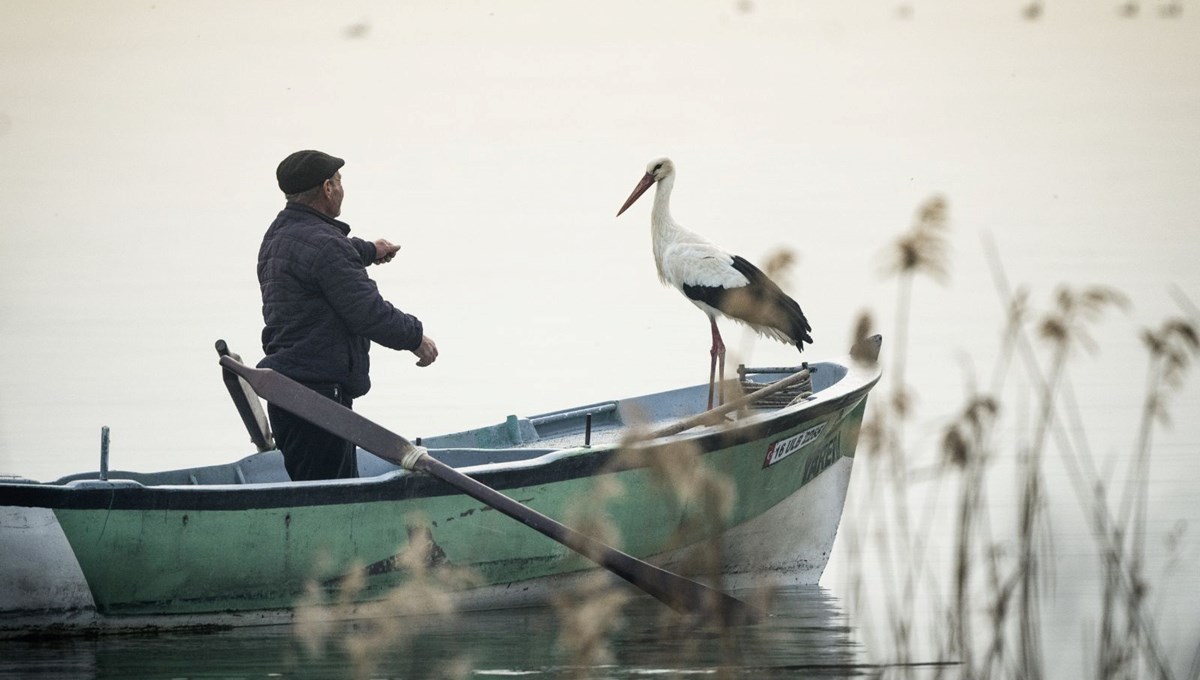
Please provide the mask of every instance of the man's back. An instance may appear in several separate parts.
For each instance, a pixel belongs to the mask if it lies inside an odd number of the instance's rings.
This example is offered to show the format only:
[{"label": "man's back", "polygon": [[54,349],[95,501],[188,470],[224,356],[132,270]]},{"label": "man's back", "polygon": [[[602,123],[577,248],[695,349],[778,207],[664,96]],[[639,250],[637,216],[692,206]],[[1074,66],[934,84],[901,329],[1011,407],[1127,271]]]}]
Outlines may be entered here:
[{"label": "man's back", "polygon": [[259,252],[258,275],[262,295],[264,325],[262,340],[265,357],[259,366],[274,369],[301,382],[339,384],[352,399],[369,390],[369,346],[371,339],[391,348],[411,350],[420,344],[423,332],[421,322],[384,301],[364,267],[375,258],[375,245],[348,235],[349,226],[303,205],[289,203],[268,229]]}]

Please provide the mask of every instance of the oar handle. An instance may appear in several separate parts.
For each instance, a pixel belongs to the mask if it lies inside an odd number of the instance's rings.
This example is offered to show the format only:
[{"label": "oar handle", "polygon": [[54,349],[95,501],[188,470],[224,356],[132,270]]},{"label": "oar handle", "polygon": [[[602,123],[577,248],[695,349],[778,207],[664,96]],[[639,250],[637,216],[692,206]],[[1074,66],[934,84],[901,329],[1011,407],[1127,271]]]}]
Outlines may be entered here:
[{"label": "oar handle", "polygon": [[231,351],[224,339],[218,339],[215,344],[215,348],[222,360],[222,365],[226,367],[222,377],[237,411],[252,441],[260,452],[275,448],[268,418],[259,402],[258,397],[247,383],[235,373],[229,370],[223,359],[227,356],[240,363],[241,357]]}]

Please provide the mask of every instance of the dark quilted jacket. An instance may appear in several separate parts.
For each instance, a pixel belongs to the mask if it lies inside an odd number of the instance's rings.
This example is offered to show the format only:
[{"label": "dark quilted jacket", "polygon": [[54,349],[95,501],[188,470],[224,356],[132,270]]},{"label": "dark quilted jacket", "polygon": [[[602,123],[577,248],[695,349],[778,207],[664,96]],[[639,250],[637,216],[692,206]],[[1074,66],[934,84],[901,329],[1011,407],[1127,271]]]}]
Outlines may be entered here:
[{"label": "dark quilted jacket", "polygon": [[401,311],[382,298],[374,281],[367,275],[366,268],[375,258],[375,244],[349,235],[349,226],[302,204],[288,203],[266,232],[258,257],[258,274],[263,302],[263,349],[266,357],[258,364],[305,383],[338,383],[351,399],[365,394],[370,389],[368,353],[371,341],[396,350],[415,350],[424,335],[421,321]]}]

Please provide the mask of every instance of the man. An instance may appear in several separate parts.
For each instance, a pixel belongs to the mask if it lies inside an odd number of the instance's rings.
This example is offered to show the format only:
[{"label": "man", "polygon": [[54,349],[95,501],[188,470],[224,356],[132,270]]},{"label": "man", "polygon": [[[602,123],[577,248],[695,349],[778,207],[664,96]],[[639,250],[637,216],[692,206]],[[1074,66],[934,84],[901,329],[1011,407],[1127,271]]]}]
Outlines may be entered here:
[{"label": "man", "polygon": [[[345,161],[316,150],[304,150],[291,154],[278,165],[276,176],[287,203],[266,232],[259,252],[257,270],[262,296],[264,325],[262,340],[265,357],[257,366],[273,369],[348,407],[370,389],[368,353],[371,341],[392,349],[412,351],[418,358],[416,366],[429,366],[438,356],[436,344],[424,334],[422,321],[385,301],[366,271],[366,265],[390,262],[400,248],[381,238],[372,243],[349,235],[350,226],[338,220],[344,195],[340,170]],[[356,446],[270,403],[267,408],[275,438],[292,481],[357,477]]]}]

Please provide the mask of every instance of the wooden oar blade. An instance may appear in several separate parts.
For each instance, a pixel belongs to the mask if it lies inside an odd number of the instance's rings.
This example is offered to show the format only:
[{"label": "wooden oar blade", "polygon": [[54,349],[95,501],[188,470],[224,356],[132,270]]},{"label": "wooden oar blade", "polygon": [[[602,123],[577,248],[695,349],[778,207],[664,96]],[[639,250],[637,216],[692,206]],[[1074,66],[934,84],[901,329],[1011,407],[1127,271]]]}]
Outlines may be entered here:
[{"label": "wooden oar blade", "polygon": [[643,561],[573,529],[502,494],[429,456],[422,456],[414,466],[415,470],[424,472],[451,485],[470,496],[557,541],[631,583],[682,614],[691,615],[695,614],[716,615],[726,625],[739,625],[759,620],[762,614],[749,605],[725,593]]}]

